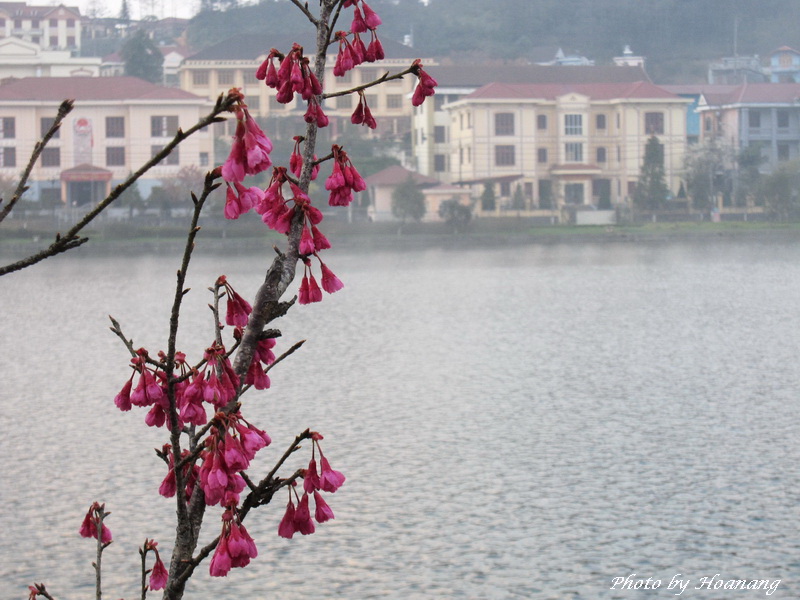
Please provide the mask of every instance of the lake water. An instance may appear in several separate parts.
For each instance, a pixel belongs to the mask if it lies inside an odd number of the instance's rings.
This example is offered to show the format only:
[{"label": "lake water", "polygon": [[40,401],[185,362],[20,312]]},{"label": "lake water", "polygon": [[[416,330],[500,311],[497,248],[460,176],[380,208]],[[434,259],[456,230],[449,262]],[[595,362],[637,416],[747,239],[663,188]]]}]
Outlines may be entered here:
[{"label": "lake water", "polygon": [[[328,498],[337,518],[309,536],[286,540],[275,535],[286,499],[252,513],[246,523],[261,552],[251,566],[213,580],[202,566],[186,599],[506,599],[672,598],[668,583],[675,574],[692,581],[681,598],[797,598],[800,593],[800,479],[800,326],[800,244],[715,243],[601,244],[362,252],[332,250],[327,261],[347,287],[318,305],[294,308],[283,322],[279,350],[302,338],[307,345],[272,372],[272,390],[246,396],[245,414],[271,434],[274,444],[256,462],[262,473],[305,426],[322,431],[326,456],[348,477],[344,488]],[[173,255],[114,257],[77,252],[0,280],[2,371],[1,381],[0,598],[24,598],[29,583],[43,580],[58,600],[93,598],[93,543],[76,534],[91,501],[105,501],[115,541],[104,555],[105,598],[137,598],[137,548],[148,536],[169,554],[174,505],[156,494],[165,469],[151,449],[164,443],[163,433],[145,427],[142,411],[120,414],[111,401],[128,376],[126,350],[108,330],[107,314],[115,316],[136,345],[163,350],[176,263]],[[206,288],[223,272],[240,292],[251,296],[263,276],[263,261],[252,256],[202,255],[192,265],[180,347],[195,362],[212,338]],[[693,589],[715,573],[722,579],[781,579],[776,592]],[[611,590],[614,576],[661,579],[658,590]],[[217,508],[210,510],[204,541],[218,534]],[[305,465],[303,453],[286,471]]]}]

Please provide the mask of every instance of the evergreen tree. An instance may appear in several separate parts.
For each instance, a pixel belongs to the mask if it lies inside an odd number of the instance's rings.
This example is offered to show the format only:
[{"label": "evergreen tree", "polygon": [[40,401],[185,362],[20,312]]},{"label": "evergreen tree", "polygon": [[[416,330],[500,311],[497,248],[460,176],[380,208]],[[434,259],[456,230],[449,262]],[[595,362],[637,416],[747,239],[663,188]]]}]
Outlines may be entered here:
[{"label": "evergreen tree", "polygon": [[496,201],[494,189],[494,185],[487,181],[484,185],[484,189],[481,198],[481,209],[484,211],[495,211]]},{"label": "evergreen tree", "polygon": [[421,221],[426,211],[424,196],[410,175],[405,182],[397,186],[392,193],[392,212],[395,217],[401,220],[404,225],[407,220]]},{"label": "evergreen tree", "polygon": [[525,209],[525,201],[521,185],[516,185],[512,199],[512,208],[515,210],[521,210]]},{"label": "evergreen tree", "polygon": [[125,42],[120,53],[125,63],[125,75],[137,77],[155,83],[161,83],[162,79],[164,58],[159,49],[144,31],[139,30]]},{"label": "evergreen tree", "polygon": [[641,169],[633,200],[638,208],[646,210],[658,210],[662,207],[669,193],[665,180],[664,155],[664,148],[655,136],[651,136],[646,144],[644,160]]},{"label": "evergreen tree", "polygon": [[130,21],[130,13],[128,4],[126,0],[122,0],[121,8],[120,10],[119,19],[124,25],[128,25]]}]

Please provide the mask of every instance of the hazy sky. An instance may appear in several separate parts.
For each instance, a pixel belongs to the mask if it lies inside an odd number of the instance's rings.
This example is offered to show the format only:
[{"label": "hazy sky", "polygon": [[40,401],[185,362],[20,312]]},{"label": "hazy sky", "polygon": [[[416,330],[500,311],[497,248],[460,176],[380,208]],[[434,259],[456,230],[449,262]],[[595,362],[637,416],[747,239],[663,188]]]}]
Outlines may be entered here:
[{"label": "hazy sky", "polygon": [[[159,17],[173,17],[190,18],[196,11],[200,0],[127,0],[132,19],[138,19],[144,16],[153,14]],[[66,5],[77,5],[80,9],[82,14],[87,15],[95,14],[105,17],[114,17],[119,16],[122,0],[78,0],[73,2],[68,1],[62,2]],[[48,3],[56,5],[61,2],[51,1]]]}]

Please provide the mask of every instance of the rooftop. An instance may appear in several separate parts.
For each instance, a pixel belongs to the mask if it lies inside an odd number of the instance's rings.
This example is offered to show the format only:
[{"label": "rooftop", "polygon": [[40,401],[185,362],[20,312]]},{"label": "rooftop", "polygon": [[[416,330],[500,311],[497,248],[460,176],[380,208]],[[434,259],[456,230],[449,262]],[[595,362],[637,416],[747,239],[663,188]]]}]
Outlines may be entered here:
[{"label": "rooftop", "polygon": [[179,89],[159,86],[135,77],[49,77],[45,78],[31,78],[7,79],[0,83],[0,101],[23,101],[28,100],[51,101],[61,101],[65,99],[86,100],[204,100],[204,98]]},{"label": "rooftop", "polygon": [[[676,99],[678,96],[648,81],[637,81],[622,83],[577,83],[517,84],[491,83],[480,88],[465,98],[472,99],[539,99],[552,100],[570,93],[576,93],[587,96],[595,100],[605,100],[635,98],[640,99]],[[565,67],[569,69],[578,67]]]}]

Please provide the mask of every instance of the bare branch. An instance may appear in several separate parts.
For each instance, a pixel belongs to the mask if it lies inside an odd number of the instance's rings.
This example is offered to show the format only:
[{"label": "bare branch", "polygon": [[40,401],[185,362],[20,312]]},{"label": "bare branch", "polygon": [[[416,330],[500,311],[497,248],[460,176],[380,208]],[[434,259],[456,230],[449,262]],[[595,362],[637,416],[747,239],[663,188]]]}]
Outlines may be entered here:
[{"label": "bare branch", "polygon": [[300,0],[291,0],[292,3],[299,8],[308,19],[315,27],[318,25],[318,21],[314,15],[310,12],[308,7],[308,3],[301,3]]},{"label": "bare branch", "polygon": [[14,207],[27,189],[27,181],[34,166],[44,148],[54,135],[59,129],[63,120],[74,107],[74,100],[64,100],[60,106],[56,116],[52,124],[41,140],[35,144],[34,149],[27,165],[23,172],[17,187],[11,199],[0,212],[0,223],[4,220]]},{"label": "bare branch", "polygon": [[367,89],[371,87],[379,85],[387,81],[401,79],[405,76],[414,72],[415,68],[414,67],[410,67],[402,71],[391,75],[388,71],[375,80],[349,89],[322,95],[325,98],[331,98],[350,94]]},{"label": "bare branch", "polygon": [[186,131],[179,129],[171,141],[158,153],[138,170],[132,174],[121,184],[115,187],[110,194],[68,231],[62,235],[58,234],[54,242],[47,248],[24,259],[0,268],[0,276],[26,268],[53,256],[71,249],[85,243],[89,239],[77,237],[79,233],[127,189],[152,168],[163,160],[184,140],[193,134],[213,123],[223,120],[219,115],[230,110],[236,100],[236,96],[229,94],[225,96],[220,96],[212,112],[202,118],[194,125]]}]

